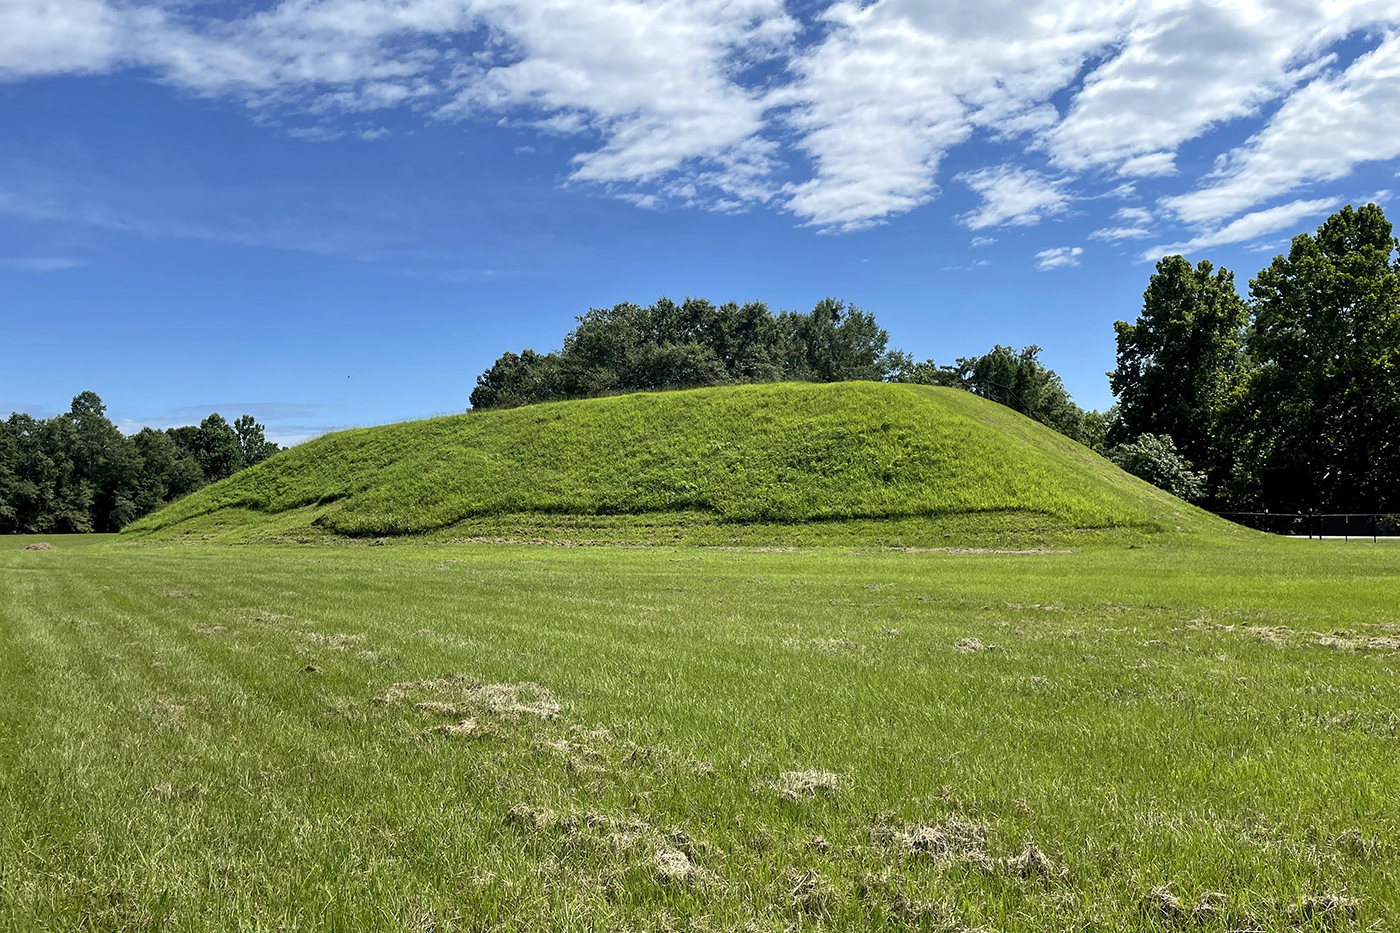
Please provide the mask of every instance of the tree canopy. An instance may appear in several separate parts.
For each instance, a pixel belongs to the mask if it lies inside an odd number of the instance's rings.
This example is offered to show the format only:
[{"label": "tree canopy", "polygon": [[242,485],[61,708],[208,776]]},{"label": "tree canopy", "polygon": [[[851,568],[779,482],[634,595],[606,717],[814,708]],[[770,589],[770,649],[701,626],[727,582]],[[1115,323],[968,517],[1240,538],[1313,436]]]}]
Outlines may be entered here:
[{"label": "tree canopy", "polygon": [[886,379],[900,366],[902,355],[888,350],[888,336],[871,314],[833,298],[822,299],[809,314],[787,311],[774,315],[763,302],[714,304],[704,299],[688,298],[679,304],[665,297],[646,307],[628,303],[587,311],[564,339],[562,350],[541,354],[528,349],[520,353],[506,352],[479,378],[469,400],[474,409],[510,407],[532,403],[636,391],[674,389],[791,379],[819,382]]},{"label": "tree canopy", "polygon": [[1163,258],[1151,280],[1136,324],[1117,323],[1118,366],[1110,376],[1120,413],[1112,440],[1125,444],[1147,435],[1172,439],[1188,469],[1202,469],[1207,477],[1207,502],[1239,509],[1393,512],[1400,508],[1400,243],[1381,207],[1344,207],[1310,234],[1301,234],[1249,283],[1248,302],[1235,291],[1232,274],[1203,261],[1194,268],[1180,256]]},{"label": "tree canopy", "polygon": [[135,519],[202,486],[269,457],[280,448],[265,438],[264,427],[247,414],[230,426],[218,413],[212,414],[199,425],[160,431],[146,427],[133,436],[124,435],[107,417],[105,405],[97,394],[86,390],[73,399],[69,412],[45,420],[16,412],[0,425],[0,533],[25,533],[115,531]]}]

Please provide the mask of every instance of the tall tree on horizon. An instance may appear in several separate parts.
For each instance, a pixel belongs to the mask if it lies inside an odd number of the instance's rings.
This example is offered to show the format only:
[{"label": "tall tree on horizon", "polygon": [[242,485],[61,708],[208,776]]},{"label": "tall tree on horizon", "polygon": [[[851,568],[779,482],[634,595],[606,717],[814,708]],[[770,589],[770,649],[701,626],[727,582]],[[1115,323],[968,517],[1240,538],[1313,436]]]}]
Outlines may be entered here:
[{"label": "tall tree on horizon", "polygon": [[1143,296],[1143,307],[1135,323],[1116,321],[1117,366],[1109,375],[1110,387],[1118,402],[1118,414],[1109,443],[1128,443],[1143,435],[1170,437],[1181,456],[1206,473],[1211,491],[1229,479],[1232,456],[1220,440],[1221,419],[1242,376],[1250,309],[1236,289],[1232,271],[1203,260],[1195,266],[1178,254],[1161,258]]},{"label": "tall tree on horizon", "polygon": [[1349,204],[1318,227],[1316,233],[1294,237],[1287,255],[1280,255],[1249,284],[1256,318],[1248,348],[1257,362],[1241,392],[1235,417],[1236,444],[1241,460],[1234,479],[1240,496],[1266,506],[1351,511],[1400,511],[1400,299],[1400,245],[1381,207],[1370,203],[1356,210]]}]

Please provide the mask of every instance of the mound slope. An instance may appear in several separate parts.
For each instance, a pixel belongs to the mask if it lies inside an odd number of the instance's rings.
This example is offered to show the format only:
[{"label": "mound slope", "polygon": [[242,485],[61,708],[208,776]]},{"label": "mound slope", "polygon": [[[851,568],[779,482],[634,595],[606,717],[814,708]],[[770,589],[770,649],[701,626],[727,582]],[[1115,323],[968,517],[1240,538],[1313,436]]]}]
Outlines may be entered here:
[{"label": "mound slope", "polygon": [[961,390],[869,383],[779,384],[622,396],[483,412],[334,433],[296,447],[133,523],[123,534],[134,537],[198,535],[245,539],[320,536],[385,536],[457,531],[531,537],[550,524],[567,529],[688,527],[792,529],[811,525],[897,529],[896,540],[1020,532],[1055,533],[1086,529],[1154,532],[1224,530],[1225,523],[1125,473],[1087,449],[1026,417]]}]

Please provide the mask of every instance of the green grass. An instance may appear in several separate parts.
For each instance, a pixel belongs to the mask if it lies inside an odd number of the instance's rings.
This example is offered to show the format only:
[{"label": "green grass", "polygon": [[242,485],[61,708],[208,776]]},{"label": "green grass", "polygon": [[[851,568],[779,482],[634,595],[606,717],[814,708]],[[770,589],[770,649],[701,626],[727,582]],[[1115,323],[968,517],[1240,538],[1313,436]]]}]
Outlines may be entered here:
[{"label": "green grass", "polygon": [[132,538],[262,541],[433,534],[440,539],[460,537],[709,543],[824,543],[881,541],[911,545],[1018,541],[1028,545],[1060,543],[1086,534],[1114,537],[1185,533],[1234,534],[1226,524],[1123,472],[1082,446],[1010,410],[962,391],[848,382],[834,385],[781,384],[639,395],[533,406],[341,432],[301,445],[138,521],[122,533]]},{"label": "green grass", "polygon": [[[1400,548],[1256,538],[1243,545],[1095,549],[1025,555],[828,548],[790,553],[741,549],[454,545],[185,547],[54,537],[57,551],[20,551],[28,539],[0,539],[0,927],[9,930],[790,930],[1390,930],[1400,928]],[[537,684],[560,704],[556,718],[505,712],[469,684]],[[833,789],[785,798],[785,773],[835,774]],[[441,727],[475,719],[472,735],[447,736]],[[1162,885],[1183,905],[1164,914]]]}]

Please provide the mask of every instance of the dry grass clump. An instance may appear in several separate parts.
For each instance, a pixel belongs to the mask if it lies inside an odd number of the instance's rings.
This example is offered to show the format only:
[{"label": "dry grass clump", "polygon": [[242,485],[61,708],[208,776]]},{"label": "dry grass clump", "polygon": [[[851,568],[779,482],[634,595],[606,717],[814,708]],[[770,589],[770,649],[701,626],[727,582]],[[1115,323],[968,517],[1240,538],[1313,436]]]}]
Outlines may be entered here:
[{"label": "dry grass clump", "polygon": [[[589,847],[610,857],[645,858],[655,882],[669,884],[689,884],[707,881],[711,876],[699,863],[700,855],[711,850],[682,830],[663,831],[643,819],[615,817],[598,811],[562,814],[550,808],[521,803],[511,808],[505,816],[505,823],[527,834],[548,836],[570,846]],[[640,854],[649,851],[649,858]]]},{"label": "dry grass clump", "polygon": [[815,770],[786,772],[780,774],[775,786],[781,796],[790,800],[808,800],[838,792],[848,783],[846,779],[834,772]]},{"label": "dry grass clump", "polygon": [[976,637],[967,637],[957,641],[954,646],[959,652],[966,653],[975,653],[990,650],[991,646],[989,646]]},{"label": "dry grass clump", "polygon": [[1400,650],[1400,637],[1372,636],[1345,631],[1329,633],[1316,633],[1316,643],[1321,646],[1334,648],[1345,651],[1391,651]]},{"label": "dry grass clump", "polygon": [[1028,842],[1020,853],[1004,860],[1003,865],[1011,875],[1021,878],[1048,878],[1063,874],[1065,870],[1058,866],[1041,850],[1032,843]]},{"label": "dry grass clump", "polygon": [[1188,906],[1172,892],[1169,883],[1155,888],[1142,898],[1139,905],[1143,913],[1158,920],[1169,927],[1192,925],[1197,927],[1222,918],[1228,913],[1229,897],[1221,892],[1206,892],[1194,906]]},{"label": "dry grass clump", "polygon": [[678,849],[662,845],[656,848],[653,858],[655,879],[664,883],[688,883],[702,879],[703,872],[692,860],[688,854]]},{"label": "dry grass clump", "polygon": [[988,829],[985,825],[972,822],[954,814],[939,824],[916,824],[894,825],[890,814],[882,814],[871,829],[872,842],[897,849],[909,855],[930,857],[940,859],[968,859],[987,860]]},{"label": "dry grass clump", "polygon": [[789,866],[784,869],[779,883],[784,894],[792,907],[805,913],[818,914],[828,914],[837,896],[837,890],[829,879],[815,870],[804,870]]},{"label": "dry grass clump", "polygon": [[54,545],[44,542],[37,542],[26,546],[21,550],[28,551],[46,551],[57,550]]},{"label": "dry grass clump", "polygon": [[362,634],[336,634],[328,635],[312,631],[303,633],[305,639],[314,644],[326,646],[332,650],[345,651],[348,646],[362,642],[366,636]]},{"label": "dry grass clump", "polygon": [[561,705],[548,688],[536,683],[505,683],[483,684],[460,674],[451,678],[395,683],[381,697],[382,703],[393,704],[417,694],[428,694],[434,697],[415,703],[416,708],[422,711],[450,717],[467,717],[473,714],[490,714],[513,720],[525,714],[553,720],[560,714]]},{"label": "dry grass clump", "polygon": [[1312,923],[1328,923],[1342,920],[1350,925],[1356,922],[1359,903],[1356,899],[1341,894],[1331,893],[1307,896],[1290,912],[1295,922]]}]

